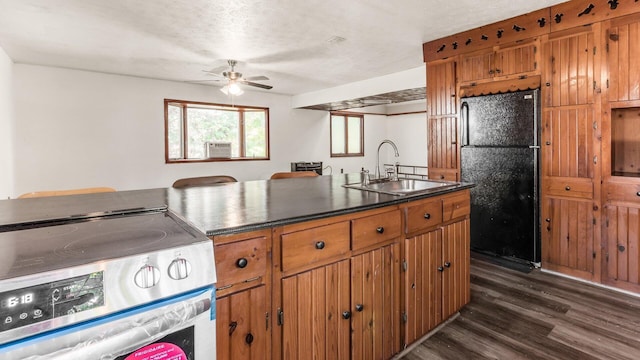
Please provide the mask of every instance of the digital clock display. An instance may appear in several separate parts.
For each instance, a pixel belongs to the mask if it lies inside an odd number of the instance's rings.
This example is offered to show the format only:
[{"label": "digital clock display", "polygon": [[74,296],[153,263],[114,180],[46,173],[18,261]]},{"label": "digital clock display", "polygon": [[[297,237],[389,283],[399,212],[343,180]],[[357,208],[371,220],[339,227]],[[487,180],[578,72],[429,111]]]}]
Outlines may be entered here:
[{"label": "digital clock display", "polygon": [[92,309],[104,305],[103,271],[88,274],[19,289],[12,290],[0,293],[0,332],[17,328]]},{"label": "digital clock display", "polygon": [[20,305],[26,305],[30,304],[34,302],[35,297],[33,293],[29,292],[30,293],[25,293],[20,295],[14,296],[10,296],[2,299],[0,303],[0,308],[5,309],[9,309],[14,308]]}]

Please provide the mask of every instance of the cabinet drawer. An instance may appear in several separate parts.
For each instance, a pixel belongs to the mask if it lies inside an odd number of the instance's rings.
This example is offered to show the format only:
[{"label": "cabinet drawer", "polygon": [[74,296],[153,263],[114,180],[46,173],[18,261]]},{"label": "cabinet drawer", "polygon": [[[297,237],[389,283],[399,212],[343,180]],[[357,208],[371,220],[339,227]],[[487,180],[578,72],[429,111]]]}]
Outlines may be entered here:
[{"label": "cabinet drawer", "polygon": [[336,223],[281,235],[282,271],[289,271],[307,265],[317,264],[336,257],[349,251],[350,233],[350,225],[348,221]]},{"label": "cabinet drawer", "polygon": [[215,254],[217,277],[218,280],[216,284],[218,288],[228,285],[254,280],[260,278],[260,282],[264,282],[264,276],[266,272],[267,263],[266,250],[266,240],[263,236],[259,238],[251,239],[227,244],[215,246]]},{"label": "cabinet drawer", "polygon": [[399,209],[387,212],[352,220],[352,250],[358,250],[401,236],[401,215]]},{"label": "cabinet drawer", "polygon": [[452,196],[448,196],[443,198],[443,221],[449,221],[449,220],[468,215],[470,214],[470,192],[466,190]]},{"label": "cabinet drawer", "polygon": [[593,182],[589,179],[563,178],[548,178],[543,180],[543,195],[558,196],[580,198],[591,199],[593,196]]},{"label": "cabinet drawer", "polygon": [[459,181],[458,180],[458,171],[455,169],[443,169],[429,168],[428,173],[428,178],[434,180]]},{"label": "cabinet drawer", "polygon": [[441,198],[424,203],[408,207],[405,210],[406,232],[409,233],[429,228],[437,225],[443,221],[443,211]]},{"label": "cabinet drawer", "polygon": [[605,185],[606,197],[606,201],[619,201],[640,203],[640,184],[624,183],[616,183],[610,182]]}]

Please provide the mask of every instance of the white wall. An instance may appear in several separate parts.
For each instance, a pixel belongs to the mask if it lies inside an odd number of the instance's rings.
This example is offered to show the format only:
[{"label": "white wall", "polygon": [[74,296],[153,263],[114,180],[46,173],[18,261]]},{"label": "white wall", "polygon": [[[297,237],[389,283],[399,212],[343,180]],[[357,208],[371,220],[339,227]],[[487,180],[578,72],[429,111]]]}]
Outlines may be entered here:
[{"label": "white wall", "polygon": [[12,89],[13,69],[13,63],[4,50],[0,46],[0,199],[7,199],[13,192],[14,163],[13,162],[13,128],[14,124],[13,103]]},{"label": "white wall", "polygon": [[[29,191],[104,186],[110,186],[120,190],[166,187],[178,178],[216,174],[229,174],[241,180],[266,179],[275,171],[289,171],[291,161],[321,161],[332,168],[334,174],[360,171],[362,167],[374,170],[377,146],[381,140],[387,137],[387,121],[397,122],[399,117],[387,117],[383,115],[365,115],[365,158],[329,158],[329,114],[323,111],[291,109],[291,97],[263,92],[247,91],[234,102],[239,105],[265,106],[270,108],[271,160],[185,164],[164,164],[164,121],[163,102],[164,98],[222,103],[230,102],[216,87],[21,64],[14,64],[15,135],[14,140],[15,167],[13,197]],[[398,142],[403,143],[409,134],[412,140],[416,132],[409,128],[406,135],[397,130]],[[403,156],[414,155],[399,144],[402,164],[406,162]],[[381,153],[381,163],[385,152],[390,152],[390,148]]]}]

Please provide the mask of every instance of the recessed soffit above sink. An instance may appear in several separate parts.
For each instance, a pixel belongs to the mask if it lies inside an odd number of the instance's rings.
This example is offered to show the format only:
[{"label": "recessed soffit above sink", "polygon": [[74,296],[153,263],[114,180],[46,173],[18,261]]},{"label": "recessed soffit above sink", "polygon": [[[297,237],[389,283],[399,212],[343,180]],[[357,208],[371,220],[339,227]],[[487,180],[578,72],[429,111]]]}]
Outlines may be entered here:
[{"label": "recessed soffit above sink", "polygon": [[327,103],[306,106],[301,108],[306,109],[330,111],[334,111],[343,110],[373,106],[385,105],[425,99],[426,97],[426,87],[420,87],[418,88],[408,89],[363,97],[347,100],[336,101]]}]

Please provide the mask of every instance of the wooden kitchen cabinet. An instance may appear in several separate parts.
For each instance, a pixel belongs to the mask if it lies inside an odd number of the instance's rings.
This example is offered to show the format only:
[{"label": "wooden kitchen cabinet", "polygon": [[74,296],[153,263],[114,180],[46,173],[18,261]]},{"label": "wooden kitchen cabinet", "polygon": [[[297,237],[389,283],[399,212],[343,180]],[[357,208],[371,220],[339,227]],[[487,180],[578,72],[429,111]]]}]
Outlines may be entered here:
[{"label": "wooden kitchen cabinet", "polygon": [[270,359],[271,349],[270,299],[271,295],[270,287],[271,262],[269,261],[271,250],[271,230],[260,230],[251,232],[217,236],[213,237],[217,273],[216,292],[216,325],[217,359]]},{"label": "wooden kitchen cabinet", "polygon": [[[278,322],[281,327],[280,354],[283,359],[315,358],[320,359],[388,359],[400,351],[400,259],[401,214],[397,207],[389,207],[351,215],[286,226],[277,230],[280,238],[281,257],[280,301],[282,305],[278,309]],[[307,262],[297,261],[299,248],[306,256]]]},{"label": "wooden kitchen cabinet", "polygon": [[542,247],[542,266],[546,269],[589,280],[593,280],[598,275],[597,270],[598,249],[596,239],[597,230],[596,221],[599,210],[593,200],[587,199],[564,197],[553,195],[548,195],[542,198],[542,229],[541,233]]},{"label": "wooden kitchen cabinet", "polygon": [[[468,191],[415,203],[405,208],[407,237],[404,242],[403,279],[405,297],[403,315],[405,320],[403,341],[406,345],[418,340],[470,301],[470,224],[469,220],[470,196]],[[432,222],[432,218],[443,219],[437,223]],[[423,212],[423,217],[416,216]]]},{"label": "wooden kitchen cabinet", "polygon": [[504,80],[514,76],[518,77],[532,75],[536,75],[538,67],[537,40],[525,42],[513,45],[499,46],[461,55],[460,66],[460,84],[464,84],[497,79]]},{"label": "wooden kitchen cabinet", "polygon": [[606,228],[605,234],[606,252],[605,258],[606,262],[604,271],[606,275],[603,280],[604,283],[630,291],[636,292],[640,292],[640,201],[635,201],[635,203],[607,204],[605,208]]},{"label": "wooden kitchen cabinet", "polygon": [[613,19],[605,23],[606,60],[608,77],[607,81],[608,89],[608,100],[614,102],[640,100],[640,42],[637,40],[640,36],[640,14],[635,14],[629,16]]},{"label": "wooden kitchen cabinet", "polygon": [[426,78],[427,88],[427,92],[426,96],[428,112],[428,116],[456,115],[458,112],[458,103],[456,87],[457,85],[457,70],[455,58],[431,62],[426,65],[427,73]]},{"label": "wooden kitchen cabinet", "polygon": [[343,260],[282,279],[282,306],[278,321],[282,327],[282,359],[348,359],[350,355],[351,338],[350,329],[351,308],[350,303],[350,267],[349,260]]},{"label": "wooden kitchen cabinet", "polygon": [[542,74],[542,107],[567,106],[585,104],[594,104],[597,91],[600,91],[599,65],[600,54],[596,46],[596,36],[599,32],[599,23],[580,28],[552,34],[542,43],[542,61],[543,65]]},{"label": "wooden kitchen cabinet", "polygon": [[432,117],[428,119],[428,166],[428,175],[429,179],[459,181],[459,173],[458,118],[457,116],[441,116],[439,117]]},{"label": "wooden kitchen cabinet", "polygon": [[217,359],[257,360],[270,358],[269,353],[270,346],[268,309],[267,294],[267,289],[265,285],[238,292],[225,296],[216,299],[216,335]]},{"label": "wooden kitchen cabinet", "polygon": [[428,162],[429,170],[428,175],[430,179],[448,180],[457,181],[459,177],[459,141],[457,82],[457,65],[455,58],[427,63],[427,95],[428,121],[427,126]]},{"label": "wooden kitchen cabinet", "polygon": [[601,220],[601,184],[599,180],[601,175],[601,122],[599,115],[601,107],[600,84],[600,64],[601,52],[597,49],[600,24],[595,24],[552,34],[542,41],[542,99],[541,148],[541,259],[543,268],[592,281],[599,281],[601,274],[600,228]]},{"label": "wooden kitchen cabinet", "polygon": [[352,315],[351,324],[352,337],[351,346],[351,359],[356,360],[381,359],[389,359],[401,350],[400,339],[400,268],[399,264],[400,254],[400,243],[396,243],[358,255],[351,257],[351,308]]}]

